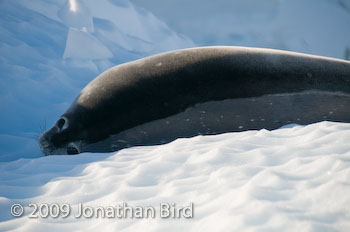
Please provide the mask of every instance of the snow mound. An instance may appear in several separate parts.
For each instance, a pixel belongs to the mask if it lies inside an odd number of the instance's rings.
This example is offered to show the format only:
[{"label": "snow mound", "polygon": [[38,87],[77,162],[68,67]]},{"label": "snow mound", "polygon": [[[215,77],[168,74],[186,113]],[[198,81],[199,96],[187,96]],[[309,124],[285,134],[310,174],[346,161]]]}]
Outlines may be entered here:
[{"label": "snow mound", "polygon": [[[41,231],[81,231],[95,231],[99,230],[110,231],[283,231],[350,231],[350,142],[350,125],[344,123],[322,122],[306,126],[290,126],[272,131],[263,130],[208,136],[200,136],[189,139],[180,139],[165,145],[145,147],[136,147],[109,154],[83,154],[75,156],[52,156],[35,159],[24,159],[0,164],[0,230]],[[92,207],[121,205],[123,201],[129,206],[152,206],[157,209],[160,203],[173,203],[186,206],[193,202],[193,218],[161,218],[156,214],[155,218],[138,219],[134,218],[75,218],[76,210],[68,218],[29,218],[29,203],[70,204],[72,209],[77,209],[79,203]],[[25,206],[25,215],[19,218],[12,217],[9,212],[11,205],[17,203]]]},{"label": "snow mound", "polygon": [[52,124],[68,107],[83,87],[99,74],[114,65],[144,57],[157,53],[180,48],[185,48],[195,46],[191,40],[174,32],[150,13],[135,6],[127,0],[120,1],[60,0],[55,1],[39,0],[33,1],[21,0],[0,1],[0,68],[1,72],[0,85],[0,162],[14,160],[23,157],[37,157],[41,156],[37,140],[39,135]]}]

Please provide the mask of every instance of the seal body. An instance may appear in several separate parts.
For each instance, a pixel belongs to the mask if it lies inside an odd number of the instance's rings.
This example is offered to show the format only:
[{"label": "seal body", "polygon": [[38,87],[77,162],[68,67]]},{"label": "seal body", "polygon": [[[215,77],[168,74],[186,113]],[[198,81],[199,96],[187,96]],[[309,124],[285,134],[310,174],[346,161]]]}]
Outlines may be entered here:
[{"label": "seal body", "polygon": [[277,50],[239,47],[202,47],[168,52],[116,66],[103,73],[86,86],[67,111],[62,115],[54,126],[40,137],[39,142],[44,154],[69,154],[87,151],[96,152],[105,152],[118,150],[128,146],[141,145],[162,144],[181,137],[189,137],[202,134],[214,134],[252,129],[275,129],[290,123],[306,124],[326,120],[345,122],[350,122],[350,62],[342,60]]}]

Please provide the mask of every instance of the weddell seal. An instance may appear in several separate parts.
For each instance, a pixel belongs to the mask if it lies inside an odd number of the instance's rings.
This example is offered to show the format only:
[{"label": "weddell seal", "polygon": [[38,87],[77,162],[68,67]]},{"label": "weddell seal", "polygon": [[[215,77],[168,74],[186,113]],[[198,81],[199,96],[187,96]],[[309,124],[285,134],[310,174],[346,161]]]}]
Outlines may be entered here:
[{"label": "weddell seal", "polygon": [[237,47],[202,47],[168,52],[116,66],[104,72],[86,86],[65,113],[60,117],[52,128],[40,136],[39,143],[42,151],[45,155],[58,154],[76,154],[82,152],[109,152],[136,145],[152,145],[166,143],[177,138],[254,129],[275,129],[290,123],[307,124],[324,120],[343,122],[350,122],[350,62],[344,60],[269,49]]}]

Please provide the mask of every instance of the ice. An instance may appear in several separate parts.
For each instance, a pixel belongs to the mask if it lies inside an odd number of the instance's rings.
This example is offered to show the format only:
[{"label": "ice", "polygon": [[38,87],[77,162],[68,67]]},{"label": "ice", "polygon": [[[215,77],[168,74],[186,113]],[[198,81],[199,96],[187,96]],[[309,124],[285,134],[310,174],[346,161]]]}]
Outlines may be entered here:
[{"label": "ice", "polygon": [[[214,136],[199,136],[188,139],[179,139],[166,145],[128,148],[115,153],[99,154],[86,154],[74,156],[51,156],[34,159],[24,159],[0,164],[0,230],[43,231],[77,230],[92,231],[100,230],[127,231],[295,231],[348,231],[350,227],[350,189],[349,185],[350,171],[350,125],[345,123],[322,122],[305,126],[296,125],[272,131],[265,130],[223,134]],[[124,204],[131,206],[152,206],[157,210],[161,203],[173,203],[186,206],[193,201],[194,217],[189,219],[160,218],[159,211],[154,218],[143,219],[129,218],[74,218],[78,213],[77,208],[80,202],[85,206],[112,206]],[[19,218],[12,217],[9,213],[10,206],[15,203],[26,205],[30,203],[64,204],[69,203],[72,208],[72,214],[67,218],[27,218],[31,209],[27,206],[25,215]]]},{"label": "ice", "polygon": [[57,13],[58,17],[64,22],[66,26],[71,27],[78,29],[83,29],[84,31],[93,32],[94,30],[93,23],[93,19],[91,14],[89,8],[87,8],[83,2],[79,0],[68,0],[64,5]]},{"label": "ice", "polygon": [[63,56],[64,59],[68,58],[79,59],[107,59],[113,57],[113,55],[108,48],[107,48],[99,41],[94,37],[90,35],[87,31],[75,29],[76,28],[70,28],[68,34],[67,38],[66,47]]},{"label": "ice", "polygon": [[[63,113],[85,85],[102,72],[115,65],[161,52],[198,45],[235,45],[273,47],[342,58],[345,50],[349,48],[349,4],[347,0],[332,1],[326,0],[292,1],[282,0],[260,1],[155,1],[102,0],[98,1],[90,0],[13,0],[0,2],[0,231],[350,231],[350,125],[346,123],[322,122],[305,126],[291,124],[274,131],[263,130],[179,139],[171,143],[159,146],[135,147],[112,153],[96,154],[86,153],[74,156],[42,156],[37,143],[39,135],[53,124],[59,115]],[[131,206],[153,206],[157,209],[160,203],[172,203],[187,206],[190,202],[194,202],[194,218],[159,219],[159,211],[155,218],[141,219],[74,218],[75,211],[67,218],[29,218],[29,203],[67,203],[75,210],[79,203],[89,206],[114,206],[125,202]],[[25,215],[18,218],[11,216],[10,209],[15,202],[25,206]],[[160,7],[160,12],[150,8],[155,4]]]},{"label": "ice", "polygon": [[157,53],[179,48],[193,47],[194,43],[188,38],[172,31],[162,22],[148,12],[140,9],[127,1],[116,4],[107,0],[95,1],[72,0],[46,1],[40,0],[32,2],[24,0],[0,1],[0,68],[1,72],[0,87],[0,109],[1,115],[0,132],[1,144],[5,144],[0,149],[0,162],[27,157],[36,157],[41,155],[37,141],[38,135],[53,124],[59,115],[65,111],[81,89],[95,77],[114,65],[144,57]]},{"label": "ice", "polygon": [[233,1],[221,0],[212,1],[194,0],[161,1],[155,0],[129,0],[132,2],[149,10],[175,30],[190,37],[197,45],[227,45],[244,46],[265,47],[302,52],[345,59],[345,50],[350,47],[350,0],[333,1],[327,0],[257,0],[237,0]]}]

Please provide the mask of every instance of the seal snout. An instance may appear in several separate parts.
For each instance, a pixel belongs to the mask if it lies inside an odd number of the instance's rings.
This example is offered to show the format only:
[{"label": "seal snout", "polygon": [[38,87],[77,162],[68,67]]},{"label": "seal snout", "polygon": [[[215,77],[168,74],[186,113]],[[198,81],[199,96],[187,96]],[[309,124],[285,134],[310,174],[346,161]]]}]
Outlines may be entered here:
[{"label": "seal snout", "polygon": [[53,145],[51,140],[52,136],[52,129],[42,134],[39,138],[39,145],[41,150],[45,155],[49,155],[53,154],[55,149]]},{"label": "seal snout", "polygon": [[72,155],[79,154],[81,149],[80,148],[80,143],[76,143],[72,142],[61,147],[56,147],[53,142],[52,139],[52,135],[57,134],[57,132],[55,132],[55,127],[50,130],[46,132],[39,137],[39,145],[41,150],[46,156],[49,155],[54,155],[65,154]]},{"label": "seal snout", "polygon": [[39,145],[41,150],[45,155],[64,154],[70,154],[68,155],[76,154],[80,153],[80,143],[71,142],[67,142],[66,139],[66,133],[60,133],[63,131],[67,129],[69,125],[69,121],[66,117],[62,116],[56,121],[56,122],[54,126],[49,130],[42,134],[39,138]]},{"label": "seal snout", "polygon": [[42,134],[39,138],[39,145],[42,152],[46,155],[50,155],[57,154],[59,151],[58,147],[55,144],[53,136],[54,138],[54,136],[59,134],[63,129],[65,125],[67,120],[66,119],[61,117],[55,124],[52,128]]}]

